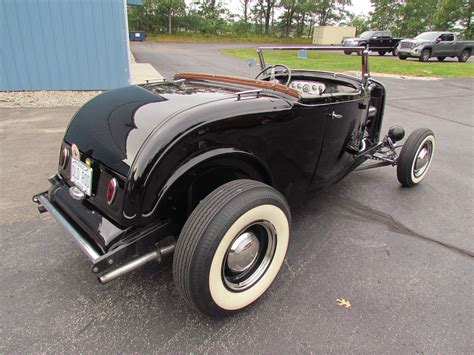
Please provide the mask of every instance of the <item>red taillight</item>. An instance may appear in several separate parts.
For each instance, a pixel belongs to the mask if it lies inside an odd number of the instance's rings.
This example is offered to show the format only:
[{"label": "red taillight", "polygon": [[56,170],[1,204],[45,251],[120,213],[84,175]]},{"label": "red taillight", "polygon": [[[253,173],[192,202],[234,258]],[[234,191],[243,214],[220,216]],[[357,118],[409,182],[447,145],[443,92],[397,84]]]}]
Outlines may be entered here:
[{"label": "red taillight", "polygon": [[69,149],[66,147],[64,147],[61,152],[60,157],[60,165],[61,169],[65,169],[68,161],[69,155]]},{"label": "red taillight", "polygon": [[107,202],[109,205],[112,204],[113,201],[116,195],[118,184],[117,180],[114,178],[112,178],[108,183],[107,187],[106,196]]}]

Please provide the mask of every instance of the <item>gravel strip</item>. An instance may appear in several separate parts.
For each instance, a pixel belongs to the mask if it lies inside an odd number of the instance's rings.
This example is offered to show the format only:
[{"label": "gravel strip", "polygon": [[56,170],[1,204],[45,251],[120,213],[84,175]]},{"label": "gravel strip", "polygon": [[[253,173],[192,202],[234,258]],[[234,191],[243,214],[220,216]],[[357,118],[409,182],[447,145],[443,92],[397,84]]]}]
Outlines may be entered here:
[{"label": "gravel strip", "polygon": [[79,107],[89,100],[102,92],[103,91],[2,91],[0,94],[0,108],[40,107]]}]

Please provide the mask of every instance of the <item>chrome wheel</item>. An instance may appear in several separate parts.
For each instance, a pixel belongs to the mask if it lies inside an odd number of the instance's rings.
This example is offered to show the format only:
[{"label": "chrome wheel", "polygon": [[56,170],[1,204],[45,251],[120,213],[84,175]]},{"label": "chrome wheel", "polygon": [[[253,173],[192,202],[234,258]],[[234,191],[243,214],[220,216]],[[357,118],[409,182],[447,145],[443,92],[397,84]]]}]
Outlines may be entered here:
[{"label": "chrome wheel", "polygon": [[416,158],[413,167],[413,174],[417,179],[424,174],[430,162],[433,150],[433,146],[432,142],[428,140],[420,147],[416,155]]},{"label": "chrome wheel", "polygon": [[431,55],[431,51],[428,49],[424,49],[421,53],[419,60],[423,62],[426,62],[430,59]]},{"label": "chrome wheel", "polygon": [[233,291],[243,291],[251,287],[264,275],[272,261],[276,246],[276,233],[275,228],[269,221],[258,221],[248,226],[237,235],[231,243],[224,258],[222,268],[222,277],[226,286]]},{"label": "chrome wheel", "polygon": [[248,231],[238,236],[231,246],[227,256],[227,265],[231,272],[237,273],[247,271],[255,261],[258,255],[260,242],[254,233]]},{"label": "chrome wheel", "polygon": [[271,285],[277,276],[284,262],[290,238],[291,215],[287,202],[281,194],[271,187],[260,182],[240,178],[227,183],[217,188],[205,197],[192,212],[185,224],[178,239],[173,260],[173,269],[174,279],[180,293],[188,304],[206,314],[219,317],[233,314],[257,301]]}]

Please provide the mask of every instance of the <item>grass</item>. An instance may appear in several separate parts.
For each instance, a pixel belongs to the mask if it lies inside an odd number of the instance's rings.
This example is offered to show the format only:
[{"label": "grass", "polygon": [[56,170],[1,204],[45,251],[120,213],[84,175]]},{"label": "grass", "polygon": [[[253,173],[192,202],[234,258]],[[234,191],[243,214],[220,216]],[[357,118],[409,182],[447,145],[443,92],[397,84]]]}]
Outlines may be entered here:
[{"label": "grass", "polygon": [[244,35],[235,36],[227,35],[209,35],[197,33],[187,33],[185,34],[175,34],[171,35],[167,34],[147,34],[147,40],[150,40],[160,42],[241,42],[264,43],[275,43],[298,44],[311,44],[311,38],[301,37],[291,38],[283,38],[271,36]]},{"label": "grass", "polygon": [[[433,77],[474,77],[474,63],[446,62],[419,62],[413,59],[404,61],[392,58],[386,58],[375,56],[370,56],[369,61],[369,69],[371,73],[383,73],[410,76]],[[344,55],[343,53],[327,52],[319,52],[309,51],[307,60],[298,58],[295,51],[265,51],[264,54],[266,63],[279,63],[287,65],[291,68],[308,69],[313,69],[338,72],[359,71],[361,67],[361,57],[355,55]],[[225,54],[242,58],[256,57],[256,51],[252,48],[229,48],[222,51]]]}]

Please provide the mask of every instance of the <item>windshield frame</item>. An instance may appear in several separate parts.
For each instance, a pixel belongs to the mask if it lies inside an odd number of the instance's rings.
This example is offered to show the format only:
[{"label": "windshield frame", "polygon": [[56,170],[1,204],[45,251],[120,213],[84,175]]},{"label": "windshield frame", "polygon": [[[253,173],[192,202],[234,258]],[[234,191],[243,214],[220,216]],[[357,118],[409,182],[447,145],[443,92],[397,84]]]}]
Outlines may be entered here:
[{"label": "windshield frame", "polygon": [[257,46],[257,52],[260,64],[261,69],[264,70],[267,66],[264,59],[263,50],[284,50],[297,51],[301,50],[328,51],[340,51],[351,50],[355,52],[360,53],[361,57],[361,76],[361,80],[365,87],[367,87],[369,83],[370,75],[368,63],[369,52],[365,46],[349,46],[351,47],[343,46],[282,46]]}]

